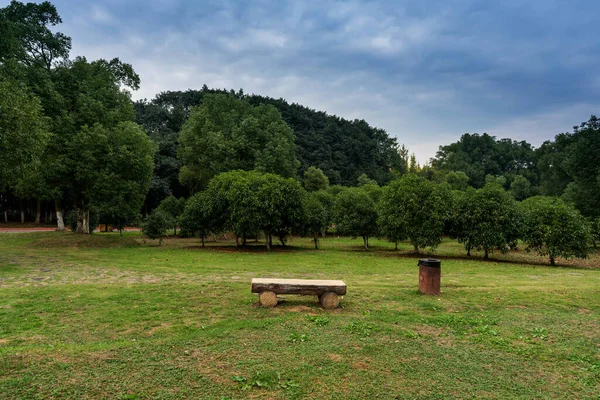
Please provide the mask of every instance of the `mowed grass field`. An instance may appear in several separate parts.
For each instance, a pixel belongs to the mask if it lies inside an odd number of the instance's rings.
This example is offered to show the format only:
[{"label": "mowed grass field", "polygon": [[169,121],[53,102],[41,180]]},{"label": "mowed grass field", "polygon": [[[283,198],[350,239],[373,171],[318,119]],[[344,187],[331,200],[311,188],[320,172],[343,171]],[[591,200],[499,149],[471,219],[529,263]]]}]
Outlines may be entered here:
[{"label": "mowed grass field", "polygon": [[[572,261],[555,268],[540,264],[548,261],[522,251],[486,260],[465,257],[460,245],[448,240],[434,254],[442,260],[442,295],[434,296],[419,295],[417,257],[405,243],[397,253],[389,242],[372,240],[373,251],[361,251],[362,239],[328,238],[321,241],[322,249],[315,252],[309,239],[292,238],[289,249],[277,248],[270,253],[251,243],[247,249],[236,249],[231,242],[221,241],[202,248],[198,240],[168,239],[159,247],[156,242],[143,242],[138,234],[95,234],[88,237],[56,232],[0,235],[0,399],[34,398],[205,399],[285,398],[386,399],[518,398],[579,399],[600,397],[600,255],[594,253],[589,260]],[[289,296],[273,310],[257,307],[257,296],[249,292],[252,277],[343,279],[349,287],[339,309],[327,311],[320,308],[315,297]]]}]

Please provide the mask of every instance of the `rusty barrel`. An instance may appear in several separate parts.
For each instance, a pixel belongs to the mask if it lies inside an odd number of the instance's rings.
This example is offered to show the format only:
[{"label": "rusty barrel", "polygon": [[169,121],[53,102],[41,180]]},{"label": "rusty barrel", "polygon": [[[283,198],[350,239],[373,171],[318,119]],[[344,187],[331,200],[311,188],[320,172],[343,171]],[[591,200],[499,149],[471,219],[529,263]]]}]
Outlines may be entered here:
[{"label": "rusty barrel", "polygon": [[425,294],[436,295],[440,294],[441,272],[441,260],[429,259],[420,259],[418,263],[419,269],[419,291]]}]

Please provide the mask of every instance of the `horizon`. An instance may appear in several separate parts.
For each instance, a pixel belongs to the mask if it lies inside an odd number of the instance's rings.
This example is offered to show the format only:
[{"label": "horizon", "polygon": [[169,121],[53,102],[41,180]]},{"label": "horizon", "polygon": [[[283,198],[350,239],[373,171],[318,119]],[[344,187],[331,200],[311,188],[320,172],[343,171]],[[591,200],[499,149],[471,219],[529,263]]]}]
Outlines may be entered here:
[{"label": "horizon", "polygon": [[600,47],[594,40],[594,9],[600,12],[600,4],[585,0],[565,4],[549,1],[537,1],[524,5],[517,1],[494,4],[458,1],[396,4],[390,1],[311,4],[265,1],[256,6],[234,1],[187,4],[180,1],[121,2],[113,1],[73,3],[53,0],[64,22],[54,28],[74,38],[71,57],[84,56],[89,59],[117,57],[132,65],[141,78],[141,90],[132,93],[132,99],[152,98],[161,91],[198,90],[205,84],[212,88],[243,89],[245,93],[278,98],[347,119],[363,119],[373,126],[384,130],[415,153],[421,166],[434,156],[439,147],[456,141],[465,133],[487,133],[498,138],[525,140],[536,147],[588,119],[600,109],[600,74],[595,70],[600,57]]}]

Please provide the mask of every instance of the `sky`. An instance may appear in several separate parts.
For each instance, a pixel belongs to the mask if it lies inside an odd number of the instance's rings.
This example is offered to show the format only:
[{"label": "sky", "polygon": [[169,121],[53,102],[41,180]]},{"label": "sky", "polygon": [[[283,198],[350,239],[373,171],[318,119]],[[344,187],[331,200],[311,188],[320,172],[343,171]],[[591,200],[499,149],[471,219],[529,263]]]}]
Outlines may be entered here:
[{"label": "sky", "polygon": [[73,38],[72,57],[79,55],[92,59],[117,57],[131,64],[141,77],[141,89],[133,94],[133,99],[152,98],[160,91],[199,89],[206,83],[209,87],[232,89],[279,98],[350,119],[363,119],[373,126],[384,129],[415,153],[421,164],[434,156],[439,146],[456,141],[464,133],[486,132],[498,137],[525,140],[537,146],[600,112],[600,42],[597,29],[600,4],[597,0],[523,0],[314,1],[261,0],[255,1],[183,1],[135,0],[75,1],[53,0],[64,22],[57,28]]}]

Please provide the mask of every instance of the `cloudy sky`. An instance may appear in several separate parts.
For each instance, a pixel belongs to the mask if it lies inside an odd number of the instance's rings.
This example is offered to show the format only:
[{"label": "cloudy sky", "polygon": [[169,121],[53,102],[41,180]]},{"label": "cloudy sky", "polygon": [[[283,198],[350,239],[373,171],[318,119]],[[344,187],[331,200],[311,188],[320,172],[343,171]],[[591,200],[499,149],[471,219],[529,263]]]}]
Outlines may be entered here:
[{"label": "cloudy sky", "polygon": [[487,132],[494,135],[528,141],[536,145],[600,112],[600,42],[597,29],[600,4],[597,0],[482,0],[352,1],[179,1],[139,0],[75,1],[53,0],[65,22],[59,29],[73,38],[72,56],[83,55],[91,59],[118,57],[132,64],[141,77],[143,85],[133,98],[152,98],[159,91],[197,89],[205,83],[210,87],[242,89],[246,92],[282,98],[350,119],[359,118],[386,130],[416,153],[419,160],[424,161],[434,155],[439,145],[455,141],[464,132]]}]

